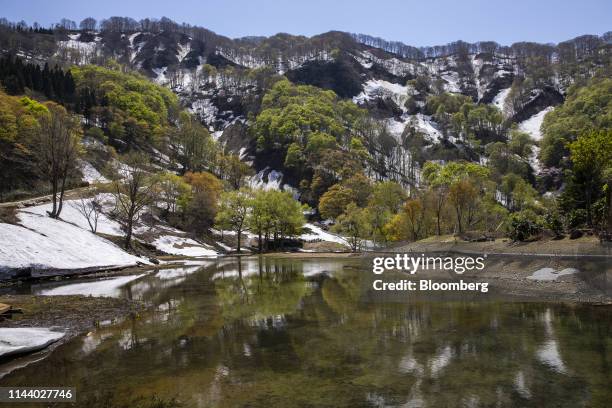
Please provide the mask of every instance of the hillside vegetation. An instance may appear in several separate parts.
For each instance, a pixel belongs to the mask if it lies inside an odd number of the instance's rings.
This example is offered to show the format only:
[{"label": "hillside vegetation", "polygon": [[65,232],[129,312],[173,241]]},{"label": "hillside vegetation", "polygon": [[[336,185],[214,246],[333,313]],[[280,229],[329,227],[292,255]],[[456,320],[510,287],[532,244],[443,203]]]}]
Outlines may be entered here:
[{"label": "hillside vegetation", "polygon": [[[604,239],[611,233],[611,129],[609,35],[580,37],[557,45],[518,43],[507,47],[491,42],[470,44],[459,42],[440,47],[418,48],[361,35],[332,32],[309,38],[282,34],[271,37],[231,40],[198,27],[180,26],[168,19],[139,21],[115,16],[98,24],[90,20],[79,30],[68,20],[50,30],[1,22],[0,44],[10,45],[0,63],[0,145],[3,200],[51,192],[58,202],[50,216],[59,216],[64,190],[87,184],[85,169],[92,167],[107,180],[106,189],[116,195],[129,246],[132,225],[142,211],[202,238],[210,234],[212,226],[257,235],[260,247],[272,248],[300,234],[302,210],[316,221],[327,221],[357,249],[366,241],[381,245],[449,233],[484,238],[506,234],[515,240],[532,240],[547,232],[555,236],[595,233]],[[61,160],[48,158],[54,140],[61,140]],[[263,192],[274,188],[289,193],[278,197]],[[276,200],[281,204],[271,208],[262,203]]]}]

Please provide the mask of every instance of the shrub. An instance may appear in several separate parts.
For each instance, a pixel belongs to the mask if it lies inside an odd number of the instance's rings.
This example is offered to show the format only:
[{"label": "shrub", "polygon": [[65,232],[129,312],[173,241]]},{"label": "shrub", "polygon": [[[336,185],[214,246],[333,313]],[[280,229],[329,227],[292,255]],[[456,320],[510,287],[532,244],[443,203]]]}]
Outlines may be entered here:
[{"label": "shrub", "polygon": [[568,230],[572,230],[581,227],[586,223],[587,217],[587,213],[585,209],[578,208],[580,209],[575,209],[570,211],[566,217],[566,221],[567,225],[566,226]]},{"label": "shrub", "polygon": [[552,232],[557,238],[562,236],[564,231],[563,221],[562,217],[557,210],[550,210],[544,217],[544,226]]},{"label": "shrub", "polygon": [[526,241],[539,235],[542,231],[542,223],[540,219],[536,214],[529,210],[525,210],[523,211],[512,214],[510,218],[510,227],[509,236],[514,241]]}]

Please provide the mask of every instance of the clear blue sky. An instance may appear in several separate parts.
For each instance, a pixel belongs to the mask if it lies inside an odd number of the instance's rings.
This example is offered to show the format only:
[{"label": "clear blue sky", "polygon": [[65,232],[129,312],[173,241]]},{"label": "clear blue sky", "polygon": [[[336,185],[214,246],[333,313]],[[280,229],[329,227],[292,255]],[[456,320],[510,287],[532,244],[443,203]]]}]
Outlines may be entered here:
[{"label": "clear blue sky", "polygon": [[176,21],[203,26],[223,35],[234,37],[250,35],[270,35],[280,32],[309,35],[335,30],[364,33],[417,46],[435,45],[461,39],[466,41],[491,40],[504,44],[520,41],[558,42],[584,34],[601,34],[612,29],[612,0],[417,0],[305,0],[301,1],[289,0],[148,0],[144,1],[124,0],[1,0],[0,15],[14,21],[24,20],[30,23],[35,21],[46,26],[64,17],[77,21],[89,16],[99,19],[114,15],[127,16],[135,18],[166,16]]}]

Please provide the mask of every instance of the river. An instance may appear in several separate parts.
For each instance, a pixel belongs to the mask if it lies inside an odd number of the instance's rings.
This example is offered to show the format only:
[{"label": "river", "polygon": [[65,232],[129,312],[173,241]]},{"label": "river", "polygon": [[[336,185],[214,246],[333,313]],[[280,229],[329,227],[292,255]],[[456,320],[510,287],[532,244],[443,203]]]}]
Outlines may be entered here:
[{"label": "river", "polygon": [[241,258],[231,258],[125,278],[114,286],[109,280],[102,283],[74,282],[32,287],[32,292],[49,295],[87,291],[92,295],[122,296],[141,300],[150,306],[147,312],[116,322],[104,322],[98,329],[61,345],[45,359],[15,371],[0,380],[0,386],[76,386],[78,407],[298,407],[499,407],[606,407],[612,400],[612,318],[608,308],[584,305],[496,300],[494,296],[443,301],[405,295],[388,298],[371,294],[371,270],[356,259]]}]

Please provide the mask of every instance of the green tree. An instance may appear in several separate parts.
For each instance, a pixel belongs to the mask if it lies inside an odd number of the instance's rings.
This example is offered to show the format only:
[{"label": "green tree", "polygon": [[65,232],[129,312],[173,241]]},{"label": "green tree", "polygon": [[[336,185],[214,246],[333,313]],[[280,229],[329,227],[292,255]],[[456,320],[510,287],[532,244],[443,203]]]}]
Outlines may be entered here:
[{"label": "green tree", "polygon": [[292,237],[299,234],[305,222],[302,207],[298,201],[294,199],[290,193],[276,190],[258,190],[253,193],[253,198],[251,202],[251,210],[247,221],[248,227],[252,232],[258,234],[260,253],[262,249],[262,238],[265,238],[266,248],[268,247],[270,238],[278,240],[282,243],[285,238]]},{"label": "green tree", "polygon": [[217,151],[215,143],[208,131],[196,118],[186,112],[182,112],[179,117],[178,125],[175,131],[176,137],[179,147],[177,151],[179,155],[178,159],[182,166],[182,172],[193,171],[202,171],[208,168],[207,166],[214,160]]},{"label": "green tree", "polygon": [[445,170],[445,167],[436,162],[426,162],[423,169],[423,176],[432,192],[434,209],[433,208],[436,219],[436,235],[442,235],[442,217],[450,185],[452,181],[451,174]]},{"label": "green tree", "polygon": [[334,185],[322,195],[319,201],[319,212],[324,219],[334,219],[341,215],[344,212],[348,205],[354,201],[353,192],[345,186],[338,184]]},{"label": "green tree", "polygon": [[370,236],[370,226],[368,222],[368,217],[365,209],[360,208],[353,202],[347,205],[345,210],[338,218],[336,223],[333,228],[334,231],[347,237],[352,251],[356,253],[361,247],[364,239]]},{"label": "green tree", "polygon": [[[257,149],[265,154],[279,155],[283,162],[294,174],[297,178],[311,180],[315,169],[325,168],[324,162],[328,157],[328,151],[341,152],[353,160],[363,154],[360,146],[350,141],[353,137],[351,131],[358,120],[365,115],[365,111],[348,101],[341,101],[334,92],[309,85],[295,85],[287,80],[280,80],[266,93],[262,101],[261,111],[254,121],[252,132],[257,141]],[[355,148],[354,152],[350,152],[351,146]]]},{"label": "green tree", "polygon": [[228,229],[237,233],[237,252],[240,253],[241,249],[241,243],[242,235],[247,226],[247,219],[251,202],[250,191],[243,189],[236,191],[231,191],[222,193],[220,199],[219,209],[215,218],[215,224],[220,230]]},{"label": "green tree", "polygon": [[529,208],[534,209],[536,205],[536,200],[538,195],[535,189],[526,181],[520,176],[511,172],[502,177],[499,187],[500,192],[505,195],[505,204],[508,209],[512,211],[520,211]]},{"label": "green tree", "polygon": [[563,157],[569,154],[567,142],[575,140],[580,135],[585,135],[594,130],[607,130],[612,129],[612,79],[604,77],[594,77],[584,86],[577,84],[569,89],[565,102],[545,116],[542,126],[542,135],[540,158],[546,166],[559,166]]},{"label": "green tree", "polygon": [[251,204],[251,211],[249,214],[247,221],[249,230],[258,235],[258,251],[261,253],[263,249],[263,239],[265,236],[267,242],[271,230],[274,224],[274,211],[273,204],[269,196],[269,192],[265,190],[258,190],[254,192]]},{"label": "green tree", "polygon": [[612,130],[601,130],[588,132],[580,136],[573,142],[568,145],[572,167],[570,178],[567,188],[562,197],[566,202],[570,201],[578,208],[584,208],[586,212],[586,221],[589,226],[593,227],[593,207],[596,201],[610,193],[609,175],[612,171]]},{"label": "green tree", "polygon": [[371,226],[373,239],[378,242],[386,242],[387,238],[384,229],[389,222],[392,216],[399,211],[406,198],[406,192],[399,184],[393,181],[384,181],[374,185],[372,193],[369,198],[367,209],[367,213],[369,217],[369,222]]},{"label": "green tree", "polygon": [[528,158],[532,154],[534,142],[530,135],[528,133],[522,132],[517,129],[513,129],[510,133],[510,139],[508,143],[509,148],[510,152],[519,156],[523,158]]},{"label": "green tree", "polygon": [[208,172],[187,172],[183,178],[190,188],[189,194],[181,196],[179,204],[183,212],[182,224],[184,229],[194,231],[198,233],[204,233],[214,222],[218,207],[218,202],[223,189],[223,183],[214,175]]},{"label": "green tree", "polygon": [[156,175],[156,186],[158,190],[158,201],[162,203],[164,207],[163,210],[166,215],[176,212],[177,204],[185,197],[189,194],[191,189],[190,185],[185,182],[181,176],[168,172],[163,172]]}]

